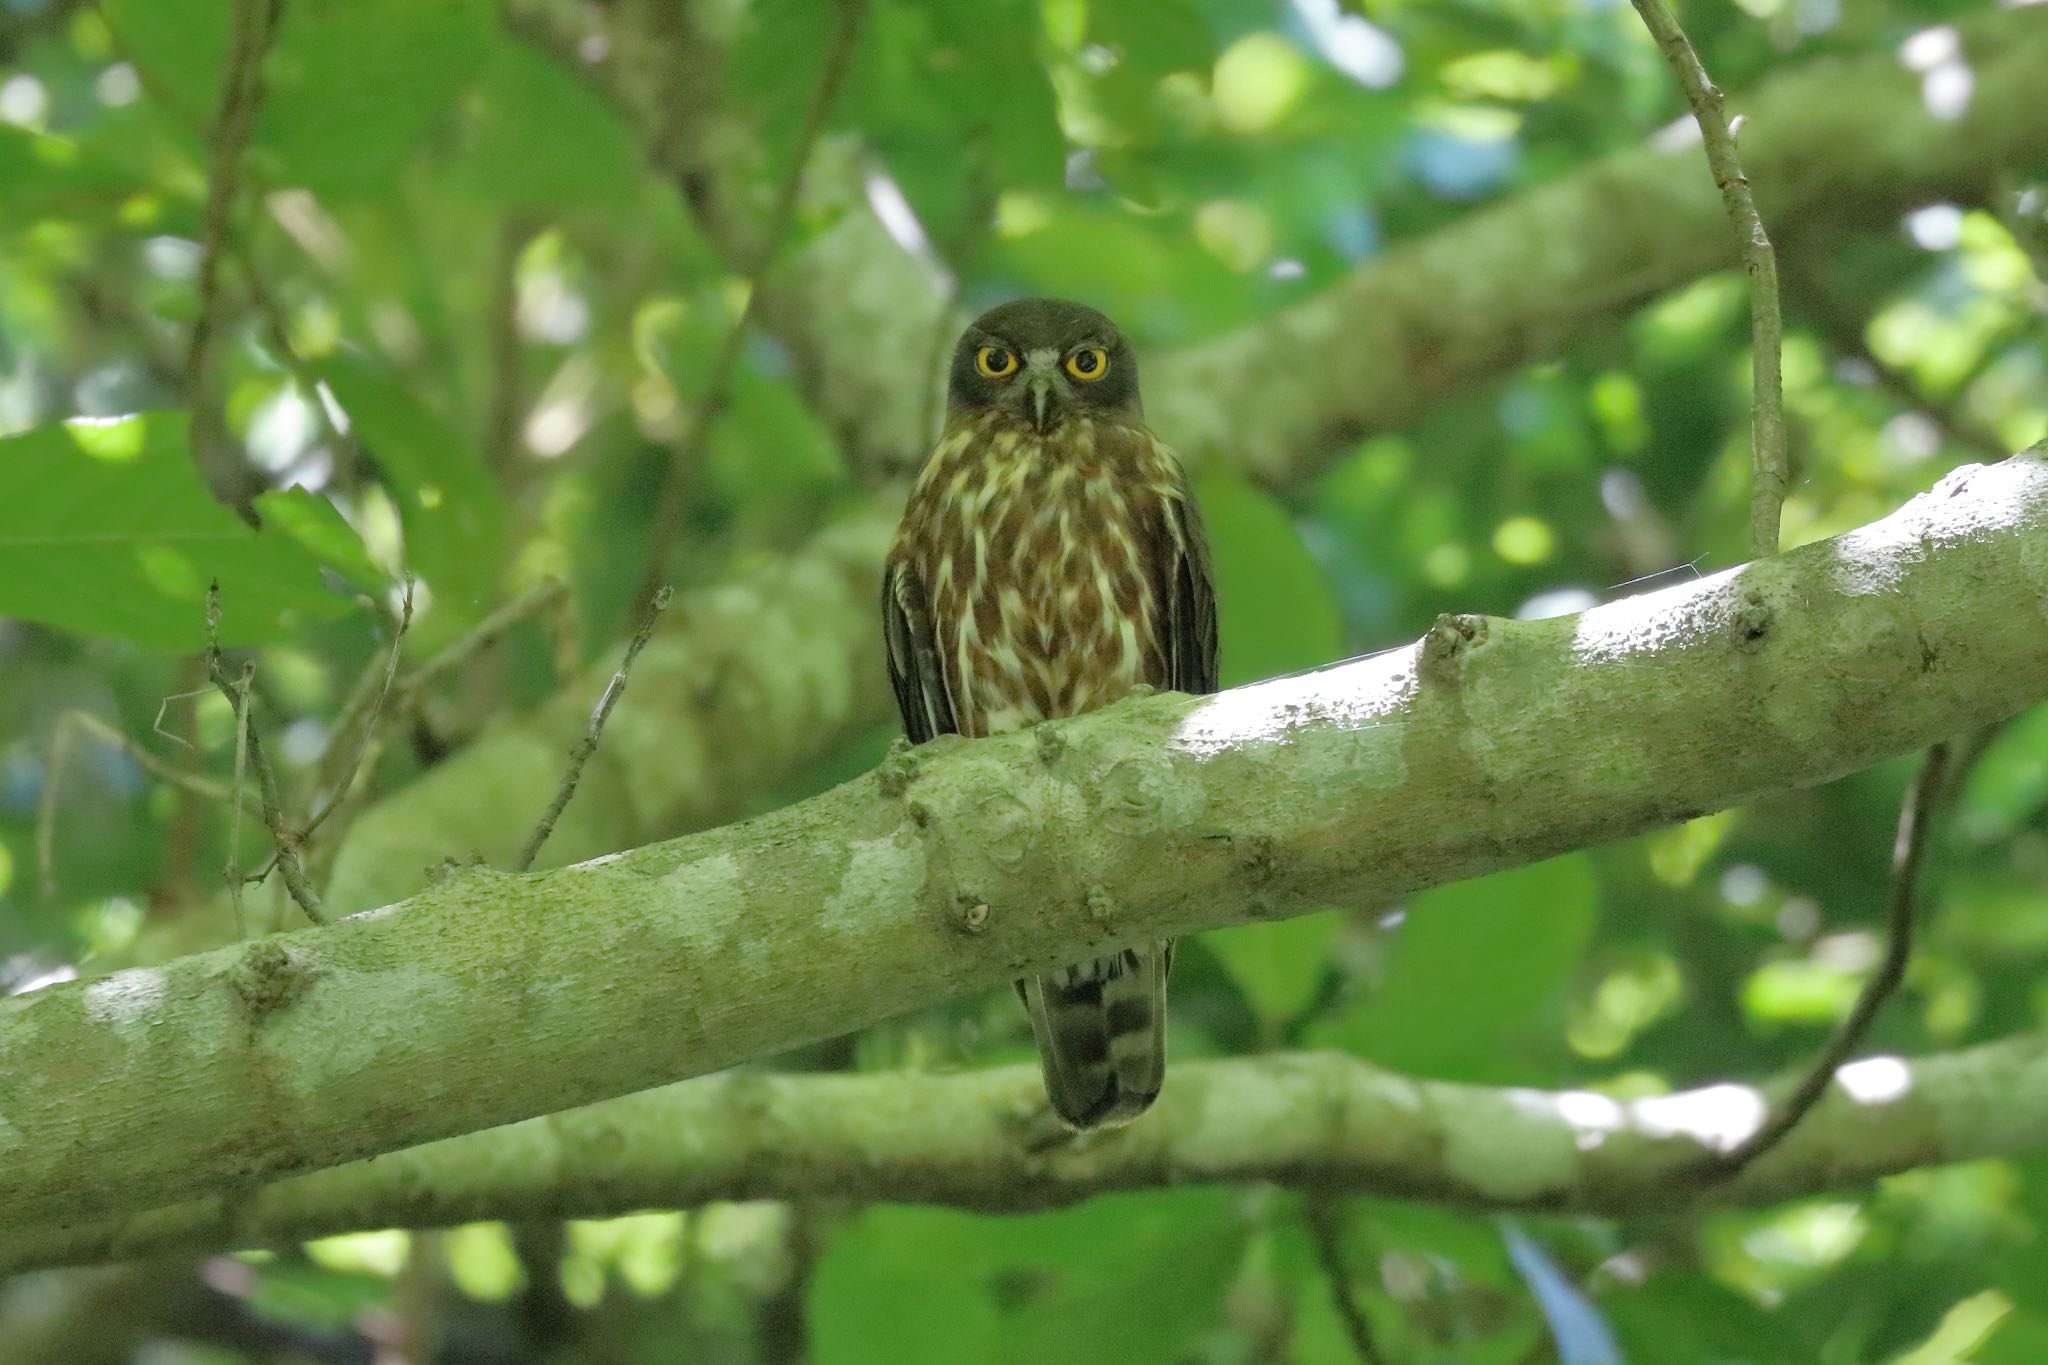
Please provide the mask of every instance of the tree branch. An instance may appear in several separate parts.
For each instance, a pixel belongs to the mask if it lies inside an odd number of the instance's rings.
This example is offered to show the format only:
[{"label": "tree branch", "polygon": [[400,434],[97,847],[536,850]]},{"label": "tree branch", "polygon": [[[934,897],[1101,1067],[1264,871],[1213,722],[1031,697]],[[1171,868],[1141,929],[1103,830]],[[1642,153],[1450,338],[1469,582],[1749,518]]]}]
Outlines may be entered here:
[{"label": "tree branch", "polygon": [[1334,1307],[1361,1365],[1383,1365],[1387,1358],[1377,1345],[1372,1326],[1352,1285],[1350,1272],[1343,1261],[1341,1210],[1335,1198],[1320,1191],[1309,1195],[1304,1206],[1304,1216],[1312,1245]]},{"label": "tree branch", "polygon": [[332,924],[0,1001],[0,1094],[7,1097],[0,1203],[17,1221],[70,1221],[329,1165],[681,1079],[854,1030],[906,1009],[1135,943],[1233,922],[1392,898],[1834,777],[2004,717],[2048,694],[2048,461],[2037,453],[1957,471],[1882,522],[1745,567],[1573,616],[1531,621],[1445,617],[1414,647],[1209,697],[1152,696],[1010,737],[935,743],[891,756],[879,772],[760,818],[535,877],[461,868],[410,901]]},{"label": "tree branch", "polygon": [[672,599],[672,589],[660,585],[644,609],[642,623],[628,645],[620,665],[611,676],[589,718],[584,733],[574,748],[554,796],[525,842],[513,869],[520,872],[529,871],[576,791],[585,767],[598,748],[608,719],[626,689],[634,663],[645,648],[660,618]]},{"label": "tree branch", "polygon": [[1863,986],[1852,1009],[1810,1067],[1761,1127],[1704,1167],[1711,1178],[1725,1179],[1781,1142],[1817,1104],[1869,1030],[1882,1007],[1903,980],[1910,961],[1920,882],[1936,814],[1951,769],[1949,744],[1943,743],[1929,747],[1919,774],[1903,800],[1894,849],[1892,883],[1888,899],[1886,945],[1881,961]]},{"label": "tree branch", "polygon": [[[1227,459],[1271,484],[1306,479],[1357,433],[1403,426],[1448,394],[1482,384],[1624,317],[1640,301],[1732,262],[1718,198],[1680,153],[1625,152],[1395,248],[1276,320],[1148,361],[1146,387],[1153,424],[1184,452]],[[668,764],[632,775],[592,773],[549,857],[566,861],[731,818],[749,793],[817,759],[888,714],[889,700],[869,614],[875,574],[901,504],[880,496],[859,518],[860,538],[834,531],[766,573],[682,597],[621,717],[659,725]],[[1792,110],[1747,134],[1748,161],[1764,182],[1763,215],[1780,224],[1793,214],[1814,233],[1895,222],[1898,211],[1938,198],[1974,202],[1999,171],[2048,139],[2048,104],[2035,97],[2036,72],[2048,61],[2048,10],[2037,5],[1959,24],[1979,84],[1961,121],[1933,120],[1910,77],[1890,57],[1813,65],[1759,88],[1751,107]],[[784,258],[764,284],[758,315],[789,347],[805,389],[851,455],[871,466],[915,464],[929,444],[921,386],[902,384],[898,356],[927,354],[942,308],[939,282],[897,248],[861,201],[857,169],[825,140],[809,182],[850,211]],[[328,899],[343,911],[398,899],[418,889],[425,869],[455,851],[509,865],[527,815],[518,800],[546,789],[604,674],[576,678],[539,712],[501,719],[459,754],[372,808],[341,855]],[[648,124],[651,154],[734,253],[751,243],[733,203],[743,197],[700,145],[715,110],[718,54],[708,38],[674,35],[703,9],[643,0],[616,10],[642,26],[618,33],[601,75],[630,107],[656,101],[617,92],[619,83],[668,94]],[[680,623],[697,621],[701,604],[720,624],[682,639]],[[770,630],[748,632],[745,611],[762,612]],[[819,598],[829,577],[832,599],[856,604],[844,613]]]},{"label": "tree branch", "polygon": [[[1397,244],[1315,298],[1212,342],[1161,357],[1149,366],[1145,386],[1151,423],[1186,455],[1225,459],[1264,482],[1283,487],[1313,473],[1360,434],[1405,426],[1447,395],[1501,375],[1619,321],[1662,292],[1737,262],[1719,192],[1696,170],[1689,147],[1624,151],[1420,238]],[[1787,252],[1824,245],[1843,230],[1892,231],[1900,213],[1932,200],[1990,203],[2003,167],[2034,162],[2048,133],[2048,109],[2034,91],[2048,54],[2048,12],[2018,9],[1957,26],[1977,87],[1963,116],[1945,121],[1926,109],[1915,75],[1890,56],[1810,63],[1745,92],[1744,156],[1763,221],[1786,239]]]},{"label": "tree branch", "polygon": [[1750,289],[1752,317],[1752,477],[1751,538],[1753,554],[1760,558],[1777,552],[1781,511],[1789,482],[1784,421],[1781,364],[1782,322],[1775,252],[1743,172],[1721,90],[1711,81],[1690,41],[1665,0],[1634,0],[1634,5],[1677,78],[1703,139],[1707,160],[1737,239]]},{"label": "tree branch", "polygon": [[1765,1099],[1751,1087],[1725,1085],[1623,1102],[1590,1091],[1550,1092],[1415,1080],[1333,1052],[1177,1063],[1152,1117],[1086,1143],[1045,1147],[1029,1119],[1042,1108],[1042,1080],[1032,1065],[950,1075],[906,1072],[848,1075],[725,1073],[278,1181],[256,1189],[62,1227],[13,1225],[0,1234],[0,1271],[283,1242],[367,1228],[452,1226],[477,1220],[615,1216],[640,1209],[766,1198],[917,1202],[999,1212],[1061,1207],[1107,1191],[1262,1180],[1328,1197],[1345,1192],[1436,1201],[1476,1209],[1662,1217],[1680,1205],[1757,1205],[1857,1186],[1905,1169],[2048,1150],[2048,1035],[2035,1034],[1910,1062],[1886,1057],[1853,1064],[1815,1112],[1781,1145],[1729,1182],[1696,1188],[1682,1178],[1715,1151],[1729,1125],[1753,1122]]}]

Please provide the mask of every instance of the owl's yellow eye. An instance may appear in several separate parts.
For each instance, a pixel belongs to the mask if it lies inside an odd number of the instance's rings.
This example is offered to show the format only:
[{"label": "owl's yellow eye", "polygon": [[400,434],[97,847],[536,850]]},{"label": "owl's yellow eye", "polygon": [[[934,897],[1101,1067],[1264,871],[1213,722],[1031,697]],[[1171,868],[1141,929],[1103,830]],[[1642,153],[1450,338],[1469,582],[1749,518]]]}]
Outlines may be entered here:
[{"label": "owl's yellow eye", "polygon": [[978,371],[985,377],[992,379],[1006,378],[1018,369],[1018,359],[1014,353],[1000,346],[983,346],[976,353],[976,364]]},{"label": "owl's yellow eye", "polygon": [[1084,382],[1092,382],[1102,379],[1108,372],[1110,364],[1104,348],[1091,346],[1078,349],[1067,357],[1064,364],[1067,373],[1075,379]]}]

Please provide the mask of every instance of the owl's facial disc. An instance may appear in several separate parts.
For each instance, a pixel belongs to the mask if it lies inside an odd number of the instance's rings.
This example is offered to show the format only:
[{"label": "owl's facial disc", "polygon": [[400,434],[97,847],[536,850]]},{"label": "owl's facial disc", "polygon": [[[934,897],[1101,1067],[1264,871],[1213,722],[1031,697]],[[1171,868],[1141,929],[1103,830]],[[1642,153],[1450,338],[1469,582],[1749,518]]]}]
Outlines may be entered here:
[{"label": "owl's facial disc", "polygon": [[1135,358],[1112,322],[1095,310],[1060,300],[1024,299],[992,309],[967,327],[956,349],[947,387],[952,413],[999,414],[1014,426],[1044,434],[1053,432],[1070,420],[1086,418],[1123,422],[1142,421]]}]

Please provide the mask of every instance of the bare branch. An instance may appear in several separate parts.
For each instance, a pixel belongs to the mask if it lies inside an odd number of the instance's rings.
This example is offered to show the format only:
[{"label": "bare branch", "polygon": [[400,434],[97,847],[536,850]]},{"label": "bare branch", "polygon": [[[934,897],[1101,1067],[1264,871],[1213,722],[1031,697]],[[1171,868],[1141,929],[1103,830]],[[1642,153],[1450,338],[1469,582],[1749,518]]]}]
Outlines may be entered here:
[{"label": "bare branch", "polygon": [[1951,756],[1947,743],[1929,747],[1919,774],[1903,800],[1893,855],[1893,879],[1888,903],[1886,944],[1882,960],[1863,987],[1851,1011],[1799,1082],[1755,1132],[1706,1164],[1705,1173],[1709,1179],[1726,1180],[1782,1141],[1816,1105],[1863,1039],[1883,1005],[1903,980],[1910,957],[1919,885],[1936,808],[1946,785]]},{"label": "bare branch", "polygon": [[[380,684],[368,702],[367,711],[360,721],[361,734],[348,763],[337,778],[328,797],[308,819],[301,833],[302,838],[311,837],[346,798],[363,766],[365,757],[371,747],[377,724],[395,680],[405,638],[411,624],[414,606],[414,578],[407,572],[403,580],[400,616],[395,625],[391,644]],[[350,719],[345,708],[343,717],[338,719],[334,734],[337,743],[347,731],[340,721]]]},{"label": "bare branch", "polygon": [[1752,315],[1752,475],[1751,542],[1754,556],[1774,555],[1778,547],[1780,513],[1789,483],[1780,362],[1782,327],[1775,253],[1741,167],[1733,133],[1725,113],[1722,93],[1707,75],[1693,47],[1665,0],[1632,0],[1679,81],[1702,134],[1708,161],[1739,241],[1750,290]]},{"label": "bare branch", "polygon": [[1341,1212],[1336,1199],[1322,1193],[1311,1193],[1305,1201],[1304,1216],[1317,1259],[1328,1286],[1332,1301],[1361,1365],[1384,1365],[1386,1359],[1377,1346],[1370,1321],[1352,1288],[1350,1274],[1343,1261]]},{"label": "bare branch", "polygon": [[1957,1052],[1899,1061],[1899,1083],[1857,1100],[1837,1090],[1786,1141],[1728,1182],[1687,1188],[1680,1177],[1710,1151],[1731,1094],[1754,1097],[1751,1088],[1728,1086],[1636,1099],[1413,1079],[1336,1052],[1296,1052],[1177,1063],[1155,1111],[1138,1123],[1085,1144],[1040,1145],[1020,1115],[1043,1111],[1043,1082],[1032,1064],[961,1073],[780,1074],[738,1070],[177,1204],[52,1224],[11,1220],[0,1232],[0,1271],[272,1244],[369,1228],[454,1226],[476,1221],[599,1217],[738,1199],[885,1201],[1016,1212],[1062,1207],[1111,1191],[1257,1182],[1301,1190],[1310,1202],[1352,1195],[1425,1200],[1463,1209],[1667,1218],[1694,1208],[1766,1204],[1861,1186],[1906,1169],[2048,1151],[2048,1035],[2034,1033]]},{"label": "bare branch", "polygon": [[631,668],[653,634],[661,614],[671,602],[672,590],[662,585],[645,610],[642,624],[628,645],[619,668],[613,674],[590,718],[584,736],[573,751],[556,794],[525,844],[515,869],[522,872],[529,870],[575,792],[585,764],[596,751],[606,722],[625,689]]}]

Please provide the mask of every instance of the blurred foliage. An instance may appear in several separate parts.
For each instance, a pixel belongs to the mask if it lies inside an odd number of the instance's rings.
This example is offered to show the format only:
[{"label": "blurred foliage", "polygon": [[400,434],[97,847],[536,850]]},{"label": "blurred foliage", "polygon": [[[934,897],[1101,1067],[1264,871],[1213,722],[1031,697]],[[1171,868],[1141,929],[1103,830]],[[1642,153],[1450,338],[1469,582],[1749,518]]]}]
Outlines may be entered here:
[{"label": "blurred foliage", "polygon": [[[207,143],[229,23],[220,0],[10,0],[0,7],[0,618],[0,982],[11,989],[222,940],[226,815],[89,737],[55,748],[61,716],[81,708],[183,768],[229,773],[234,725],[193,669],[206,582],[222,582],[227,643],[248,646],[289,785],[308,787],[355,680],[382,663],[398,574],[418,577],[415,663],[545,576],[569,578],[570,604],[439,683],[369,780],[391,791],[480,726],[615,648],[646,553],[654,498],[746,285],[605,92],[621,0],[298,0],[284,8],[221,274],[218,382],[230,431],[266,481],[259,532],[207,500],[187,451],[184,340],[197,314]],[[869,187],[973,308],[1029,292],[1088,298],[1153,353],[1270,317],[1383,249],[1644,139],[1682,111],[1631,9],[1602,0],[987,0],[980,4],[874,0],[829,134],[857,140]],[[141,1330],[150,1361],[359,1359],[361,1339],[442,1342],[447,1360],[786,1360],[801,1311],[813,1361],[1340,1361],[1354,1357],[1294,1194],[1247,1190],[1137,1192],[1042,1216],[734,1205],[573,1226],[557,1243],[493,1223],[426,1240],[372,1233],[210,1264],[205,1320]],[[1328,1045],[1431,1076],[1639,1094],[1794,1065],[1820,1042],[1874,959],[1903,760],[1830,786],[1380,908],[1228,930],[1185,944],[1176,978],[1176,1056]],[[1216,548],[1226,683],[1273,675],[1414,637],[1442,610],[1550,615],[1741,560],[1746,496],[1746,295],[1724,274],[1668,295],[1622,326],[1357,445],[1306,487],[1269,491],[1209,470],[1200,489]],[[1338,1246],[1391,1360],[1418,1362],[2036,1362],[2048,1357],[2048,1163],[1917,1171],[1868,1191],[1691,1218],[1495,1220],[1373,1199],[1345,1205]],[[1785,381],[1797,468],[1785,535],[1806,542],[1883,514],[1954,466],[2038,439],[2048,414],[2042,188],[2020,179],[2013,212],[1931,203],[1879,236],[1789,250]],[[2040,1027],[2048,1008],[2048,716],[2031,714],[1995,736],[1968,777],[1934,860],[1933,915],[1909,981],[1871,1047],[1924,1052]],[[678,586],[713,583],[873,494],[799,393],[788,345],[756,335],[687,488],[686,534],[666,567]],[[832,27],[824,4],[700,4],[731,50],[714,91],[731,203],[763,205],[790,159]],[[1683,16],[1711,71],[1729,89],[1832,54],[1891,51],[1973,6],[1961,0],[1689,0]],[[1024,1022],[1005,992],[900,1020],[787,1065],[967,1066],[1029,1056]],[[882,735],[762,802],[804,794],[873,760]],[[863,207],[806,200],[789,253]]]}]

